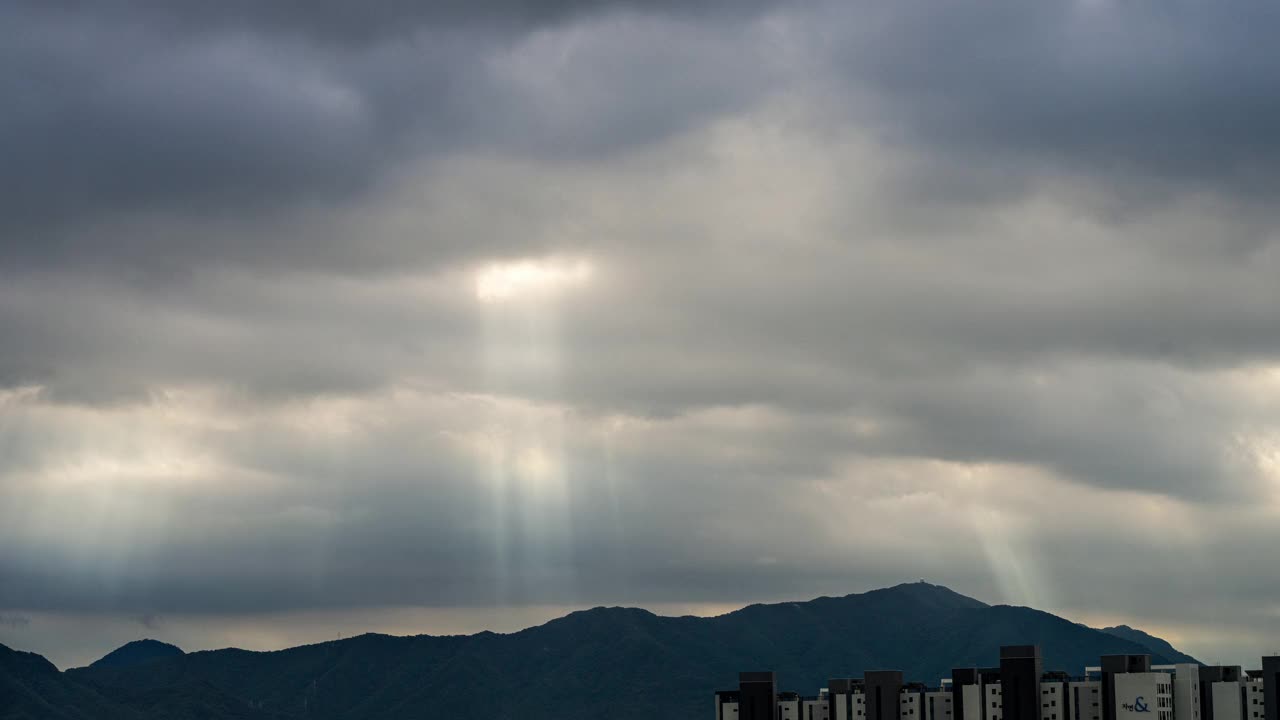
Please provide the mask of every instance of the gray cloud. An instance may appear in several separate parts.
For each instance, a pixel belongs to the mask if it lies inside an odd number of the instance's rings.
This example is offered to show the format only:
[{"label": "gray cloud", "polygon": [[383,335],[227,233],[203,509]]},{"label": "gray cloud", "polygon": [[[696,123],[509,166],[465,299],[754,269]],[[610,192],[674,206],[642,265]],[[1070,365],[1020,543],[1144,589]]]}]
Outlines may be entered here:
[{"label": "gray cloud", "polygon": [[874,118],[888,136],[909,144],[928,142],[936,152],[952,154],[961,165],[993,163],[1007,170],[1054,168],[1099,177],[1117,177],[1165,198],[1170,186],[1212,193],[1246,194],[1255,202],[1268,202],[1280,162],[1270,131],[1280,113],[1275,85],[1277,57],[1271,50],[1267,30],[1276,20],[1275,9],[1243,1],[1208,6],[1196,2],[1140,3],[1082,2],[1047,5],[1003,2],[937,7],[926,2],[853,9],[859,21],[852,43],[836,34],[838,66],[882,102],[862,105],[863,115]]},{"label": "gray cloud", "polygon": [[[684,26],[667,17],[608,12],[607,4],[567,26],[517,23],[515,28],[442,24],[387,2],[385,22],[397,33],[359,46],[334,45],[321,38],[291,35],[274,20],[279,7],[260,17],[225,6],[206,28],[196,3],[187,7],[200,31],[172,36],[153,20],[185,11],[162,4],[63,10],[17,5],[7,11],[4,73],[0,74],[0,95],[9,99],[0,150],[8,160],[0,174],[6,240],[0,249],[11,262],[84,263],[184,272],[201,262],[310,262],[341,268],[354,261],[348,238],[264,233],[260,224],[299,212],[358,203],[407,157],[444,155],[482,146],[555,157],[605,153],[653,141],[705,116],[742,105],[761,69],[738,66],[740,51],[702,25]],[[340,15],[309,8],[307,16],[338,29],[352,27]],[[212,242],[186,224],[219,223],[225,230]],[[546,11],[566,23],[577,16],[570,7]],[[752,19],[730,14],[727,21],[740,27]],[[363,262],[386,257],[375,250]]]},{"label": "gray cloud", "polygon": [[725,0],[700,0],[694,3],[665,0],[501,0],[478,3],[455,0],[425,4],[396,0],[381,0],[358,9],[340,2],[280,2],[269,4],[235,1],[213,5],[196,2],[159,2],[151,0],[113,0],[102,4],[77,0],[59,0],[53,3],[28,3],[35,7],[54,8],[64,15],[95,14],[145,20],[192,32],[248,31],[302,37],[327,44],[364,45],[407,36],[422,26],[441,26],[453,28],[493,27],[517,31],[541,27],[581,16],[620,10],[674,14],[690,19],[709,13],[750,11],[763,3],[729,2]]},{"label": "gray cloud", "polygon": [[160,616],[167,634],[201,622],[200,643],[234,642],[236,623],[274,613],[317,633],[307,613],[363,618],[390,608],[548,608],[600,603],[733,603],[846,592],[924,576],[991,599],[1182,629],[1196,653],[1216,642],[1247,656],[1257,626],[1274,626],[1274,583],[1255,572],[1273,537],[1280,401],[1276,218],[1268,202],[1275,152],[1267,133],[1272,57],[1260,40],[1265,23],[1242,5],[1078,3],[1069,7],[786,4],[692,9],[643,4],[379,5],[353,19],[335,6],[136,3],[6,7],[0,91],[14,110],[0,119],[0,337],[0,605],[5,617],[36,617],[31,637],[101,621],[114,637]]}]

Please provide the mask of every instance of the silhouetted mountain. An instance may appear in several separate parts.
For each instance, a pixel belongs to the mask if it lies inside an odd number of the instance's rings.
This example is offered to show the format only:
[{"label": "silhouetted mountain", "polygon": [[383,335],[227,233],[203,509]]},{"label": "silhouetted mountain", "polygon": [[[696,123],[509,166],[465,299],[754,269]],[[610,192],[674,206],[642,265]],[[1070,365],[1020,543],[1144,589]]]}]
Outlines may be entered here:
[{"label": "silhouetted mountain", "polygon": [[129,720],[140,717],[127,708],[109,700],[90,688],[70,680],[53,665],[37,654],[15,651],[0,644],[0,720],[95,720],[102,718]]},{"label": "silhouetted mountain", "polygon": [[144,639],[127,643],[91,664],[90,667],[124,667],[176,656],[184,654],[181,649],[173,645],[150,639]]},{"label": "silhouetted mountain", "polygon": [[7,717],[126,718],[271,718],[381,720],[428,717],[549,719],[674,717],[696,720],[707,714],[711,691],[735,686],[739,669],[776,669],[784,688],[812,694],[831,677],[858,676],[867,669],[902,669],[909,677],[934,684],[954,667],[993,665],[1002,644],[1037,643],[1044,647],[1046,668],[1078,672],[1108,653],[1151,653],[1156,663],[1174,659],[1138,643],[1029,608],[988,605],[938,586],[918,583],[837,598],[752,606],[715,618],[661,617],[637,608],[599,608],[581,611],[517,633],[443,637],[370,635],[271,652],[224,650],[191,653],[124,666],[96,665],[59,674],[44,662],[46,682],[19,698],[22,708],[69,704],[63,715],[0,715]]},{"label": "silhouetted mountain", "polygon": [[1191,656],[1177,650],[1167,641],[1126,625],[1102,628],[1102,631],[1140,644],[1165,657],[1176,663],[1191,663],[1200,664],[1200,662]]}]

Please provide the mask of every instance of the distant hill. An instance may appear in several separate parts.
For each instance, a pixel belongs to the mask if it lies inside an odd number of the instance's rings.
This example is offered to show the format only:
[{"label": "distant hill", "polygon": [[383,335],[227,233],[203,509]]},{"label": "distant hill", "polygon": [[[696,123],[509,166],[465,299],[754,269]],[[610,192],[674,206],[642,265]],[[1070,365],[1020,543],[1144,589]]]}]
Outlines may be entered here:
[{"label": "distant hill", "polygon": [[150,662],[155,660],[179,656],[184,654],[181,649],[173,645],[150,639],[144,639],[130,642],[91,664],[90,667],[98,668],[113,667],[125,667]]},{"label": "distant hill", "polygon": [[1157,653],[1177,663],[1189,663],[1202,664],[1191,656],[1176,650],[1171,644],[1164,640],[1137,629],[1132,628],[1126,625],[1102,628],[1102,631],[1124,639],[1132,641],[1151,649],[1153,653]]},{"label": "distant hill", "polygon": [[575,613],[517,633],[443,637],[370,635],[271,652],[219,650],[150,659],[142,664],[101,664],[60,673],[37,656],[9,651],[23,667],[38,665],[39,680],[8,681],[0,654],[0,688],[15,687],[12,705],[23,709],[0,718],[182,719],[195,718],[392,720],[423,717],[557,719],[672,717],[696,720],[707,715],[711,691],[734,686],[739,669],[775,669],[784,688],[811,695],[831,677],[856,676],[869,669],[901,669],[911,678],[934,684],[954,667],[992,665],[1002,644],[1037,643],[1044,648],[1046,668],[1077,672],[1110,653],[1150,653],[1157,664],[1177,660],[1131,639],[1091,629],[1047,613],[1023,607],[990,606],[937,585],[917,583],[836,598],[751,606],[715,618],[661,617],[637,608],[599,608]]}]

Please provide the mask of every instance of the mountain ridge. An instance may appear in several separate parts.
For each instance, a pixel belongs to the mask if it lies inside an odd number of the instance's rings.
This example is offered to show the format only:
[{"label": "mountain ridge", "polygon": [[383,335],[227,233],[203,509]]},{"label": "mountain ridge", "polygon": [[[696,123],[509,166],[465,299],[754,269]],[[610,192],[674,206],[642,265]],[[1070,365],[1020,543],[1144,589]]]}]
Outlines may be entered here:
[{"label": "mountain ridge", "polygon": [[[661,616],[640,608],[600,607],[576,611],[537,626],[506,634],[389,636],[373,633],[269,652],[229,649],[192,652],[123,665],[97,664],[55,675],[65,689],[41,686],[38,691],[73,702],[105,702],[91,718],[128,720],[158,718],[310,718],[365,720],[421,717],[425,708],[449,707],[449,718],[551,718],[701,716],[712,691],[733,685],[741,668],[768,668],[778,672],[783,688],[812,694],[831,677],[854,676],[871,669],[900,668],[911,678],[933,684],[955,667],[991,665],[1004,644],[1038,643],[1045,649],[1045,668],[1076,671],[1107,653],[1149,653],[1157,663],[1172,660],[1148,646],[1031,608],[987,604],[938,585],[911,583],[851,595],[747,606],[715,617]],[[0,687],[7,676],[4,663],[0,663]]]},{"label": "mountain ridge", "polygon": [[182,650],[174,645],[151,639],[140,639],[125,644],[92,663],[88,667],[124,667],[176,656],[184,654]]}]

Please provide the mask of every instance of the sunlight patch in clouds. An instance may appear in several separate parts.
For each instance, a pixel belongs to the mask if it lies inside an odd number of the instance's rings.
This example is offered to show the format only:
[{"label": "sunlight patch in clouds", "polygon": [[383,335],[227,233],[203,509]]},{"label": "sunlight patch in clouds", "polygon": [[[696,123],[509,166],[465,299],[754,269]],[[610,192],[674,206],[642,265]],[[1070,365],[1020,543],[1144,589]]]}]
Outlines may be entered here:
[{"label": "sunlight patch in clouds", "polygon": [[585,260],[579,259],[574,261],[551,260],[523,260],[511,262],[497,262],[486,266],[477,273],[475,285],[476,298],[483,302],[494,303],[520,299],[545,297],[561,291],[582,286],[588,282],[592,275],[592,266]]}]

